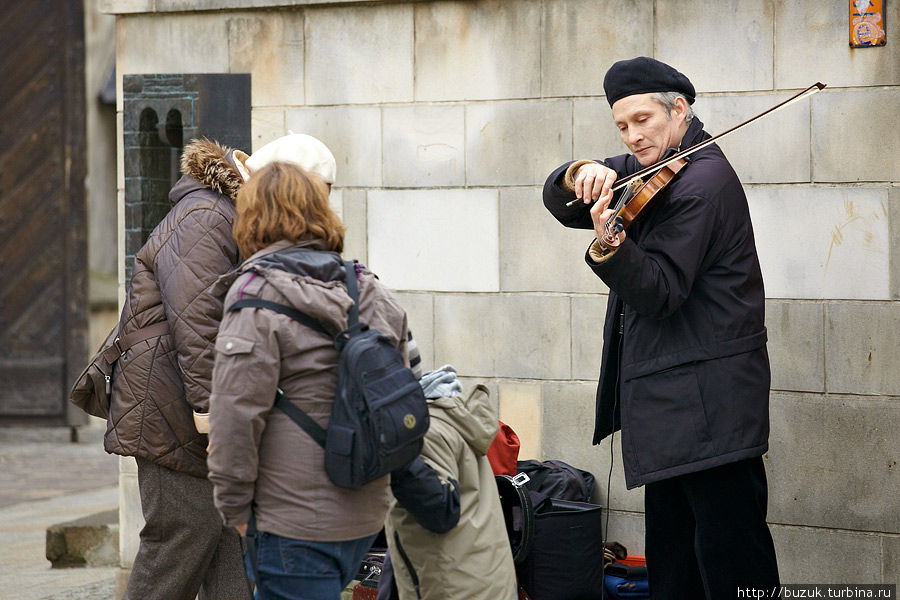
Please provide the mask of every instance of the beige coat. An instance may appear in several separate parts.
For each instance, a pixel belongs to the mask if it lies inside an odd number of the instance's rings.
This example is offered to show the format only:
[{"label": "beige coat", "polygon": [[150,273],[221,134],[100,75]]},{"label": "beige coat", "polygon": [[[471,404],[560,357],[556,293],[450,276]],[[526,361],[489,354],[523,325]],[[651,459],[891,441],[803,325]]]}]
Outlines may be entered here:
[{"label": "beige coat", "polygon": [[[327,428],[336,385],[338,354],[330,337],[312,330],[279,313],[267,309],[245,308],[224,315],[217,343],[210,412],[210,478],[214,484],[214,502],[230,526],[247,522],[254,503],[258,529],[285,537],[316,541],[340,541],[360,538],[380,531],[390,496],[387,475],[355,491],[333,486],[324,470],[324,449],[274,404],[277,387],[321,425]],[[312,252],[313,242],[296,246],[280,241],[252,256],[234,275],[222,279],[221,285],[230,285],[225,307],[239,299],[258,298],[291,306],[315,318],[336,334],[347,326],[347,311],[353,305],[344,285],[344,271],[339,254],[328,252]],[[406,359],[407,319],[404,311],[369,270],[359,267],[360,319],[392,339]]]},{"label": "beige coat", "polygon": [[239,263],[239,254],[231,230],[236,211],[232,200],[243,181],[236,169],[232,152],[209,141],[194,141],[186,147],[182,159],[183,178],[171,189],[169,197],[174,206],[153,231],[135,258],[133,273],[120,323],[120,337],[159,322],[168,322],[170,333],[138,343],[121,357],[115,366],[111,402],[104,444],[107,452],[145,458],[170,469],[200,477],[206,477],[206,437],[195,429],[192,411],[206,412],[211,384],[214,344],[222,311],[224,292],[211,294],[209,288]]},{"label": "beige coat", "polygon": [[486,453],[498,430],[498,422],[485,388],[479,386],[466,398],[459,396],[429,400],[430,426],[421,455],[442,479],[452,478],[458,482],[460,494],[460,517],[457,525],[447,533],[439,534],[428,531],[416,522],[415,518],[395,501],[391,505],[385,525],[394,574],[401,600],[417,600],[412,578],[397,547],[395,532],[419,579],[422,600],[514,600],[516,596],[516,581],[511,549],[493,472]]}]

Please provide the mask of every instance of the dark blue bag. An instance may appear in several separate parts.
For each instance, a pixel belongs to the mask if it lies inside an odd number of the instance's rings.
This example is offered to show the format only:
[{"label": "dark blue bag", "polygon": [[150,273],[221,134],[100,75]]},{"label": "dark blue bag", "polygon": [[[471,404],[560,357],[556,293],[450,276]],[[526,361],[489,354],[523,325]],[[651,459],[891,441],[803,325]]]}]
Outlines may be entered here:
[{"label": "dark blue bag", "polygon": [[614,560],[611,564],[607,565],[605,572],[605,585],[607,596],[610,600],[639,599],[650,599],[647,570],[647,566],[629,566]]},{"label": "dark blue bag", "polygon": [[[356,489],[410,463],[421,451],[429,423],[429,414],[424,393],[415,375],[404,363],[401,355],[388,337],[358,321],[358,288],[354,262],[345,262],[347,290],[354,302],[349,313],[348,328],[334,337],[334,344],[340,353],[336,394],[327,431],[278,391],[275,404],[311,436],[325,451],[325,470],[334,486],[350,489]],[[286,315],[306,326],[330,336],[329,332],[313,318],[292,307],[258,299],[242,299],[228,307],[229,312],[245,307],[266,308]]]}]

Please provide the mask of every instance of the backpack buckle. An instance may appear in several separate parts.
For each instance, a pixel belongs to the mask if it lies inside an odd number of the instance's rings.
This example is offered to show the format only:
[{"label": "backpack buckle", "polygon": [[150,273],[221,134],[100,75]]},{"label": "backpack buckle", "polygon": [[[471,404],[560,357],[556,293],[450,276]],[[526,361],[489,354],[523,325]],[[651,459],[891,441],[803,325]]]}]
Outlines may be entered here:
[{"label": "backpack buckle", "polygon": [[113,344],[116,348],[118,351],[120,356],[124,355],[124,354],[127,349],[128,348],[123,348],[120,344],[120,340],[121,338],[117,336],[114,340]]}]

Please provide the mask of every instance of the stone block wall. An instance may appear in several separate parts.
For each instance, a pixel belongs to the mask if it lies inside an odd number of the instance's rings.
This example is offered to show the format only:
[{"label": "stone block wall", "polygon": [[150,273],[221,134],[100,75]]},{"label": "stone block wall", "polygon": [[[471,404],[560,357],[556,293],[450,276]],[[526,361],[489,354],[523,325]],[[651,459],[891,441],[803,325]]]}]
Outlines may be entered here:
[{"label": "stone block wall", "polygon": [[198,91],[185,88],[184,77],[179,75],[134,75],[126,74],[123,79],[123,114],[122,153],[124,157],[124,234],[125,238],[124,281],[126,287],[131,279],[135,254],[147,240],[148,236],[169,210],[168,192],[178,176],[178,166],[172,164],[173,154],[179,149],[171,147],[169,139],[161,139],[158,124],[165,124],[170,113],[178,115],[179,131],[186,122],[189,139],[195,131],[193,107],[198,98]]},{"label": "stone block wall", "polygon": [[[114,65],[115,41],[115,17],[98,12],[98,0],[85,0],[85,80],[87,119],[86,125],[88,166],[85,184],[88,208],[89,264],[91,281],[89,285],[92,302],[114,303],[114,288],[109,292],[95,284],[95,278],[114,280],[118,265],[116,253],[116,196],[115,192],[116,174],[115,169],[116,135],[115,109],[100,98],[100,93]],[[104,340],[100,339],[95,343],[88,344],[91,349],[97,347]]]},{"label": "stone block wall", "polygon": [[695,0],[462,0],[354,2],[230,0],[215,2],[135,0],[106,3],[117,14],[119,73],[248,72],[252,75],[252,131],[254,148],[290,130],[320,137],[337,156],[336,199],[348,228],[347,253],[364,261],[398,292],[429,368],[454,363],[467,383],[487,382],[501,415],[523,438],[523,457],[560,458],[595,473],[603,494],[612,458],[610,534],[638,553],[643,550],[642,492],[624,490],[618,439],[590,446],[606,289],[584,266],[582,256],[592,234],[562,229],[541,207],[541,185],[551,169],[572,158],[599,158],[623,152],[602,89],[602,75],[614,60],[645,54],[673,64],[690,77],[699,92],[695,111],[714,134],[818,81],[829,84],[823,92],[723,141],[722,146],[747,188],[766,285],[773,378],[771,448],[766,457],[770,483],[770,516],[784,582],[895,583],[900,575],[900,282],[900,129],[900,8],[888,2],[886,47],[849,49],[847,2],[732,0],[712,3]]}]

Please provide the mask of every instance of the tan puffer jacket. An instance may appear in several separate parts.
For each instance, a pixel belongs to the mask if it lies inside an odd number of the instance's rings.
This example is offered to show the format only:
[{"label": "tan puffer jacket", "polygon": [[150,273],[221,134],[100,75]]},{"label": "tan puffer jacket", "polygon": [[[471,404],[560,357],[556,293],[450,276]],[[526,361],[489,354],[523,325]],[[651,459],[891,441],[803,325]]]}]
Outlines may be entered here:
[{"label": "tan puffer jacket", "polygon": [[[336,388],[338,356],[332,339],[270,309],[244,308],[224,315],[217,343],[210,412],[209,479],[214,483],[214,499],[228,526],[247,523],[253,503],[258,530],[289,538],[318,541],[340,541],[360,538],[380,531],[390,497],[388,475],[353,491],[333,486],[324,470],[324,451],[311,437],[274,404],[277,388],[324,428],[328,425]],[[223,276],[221,284],[231,288],[226,299],[226,307],[239,299],[257,298],[291,306],[318,320],[328,330],[337,333],[346,328],[352,301],[344,285],[345,271],[338,253],[310,250],[319,246],[313,241],[294,245],[282,240],[255,254],[234,274]],[[406,313],[372,273],[358,266],[359,320],[389,337],[408,361]]]},{"label": "tan puffer jacket", "polygon": [[224,294],[215,295],[208,289],[222,276],[241,262],[231,228],[236,214],[233,199],[243,181],[235,167],[233,151],[206,140],[191,142],[182,155],[183,176],[170,192],[169,197],[174,206],[154,230],[135,258],[133,275],[120,322],[120,337],[160,321],[169,322],[169,334],[141,342],[126,352],[117,362],[105,443],[106,452],[129,456],[139,456],[171,469],[199,477],[206,477],[206,437],[195,429],[192,411],[207,412],[214,355],[214,346],[221,317]]}]

